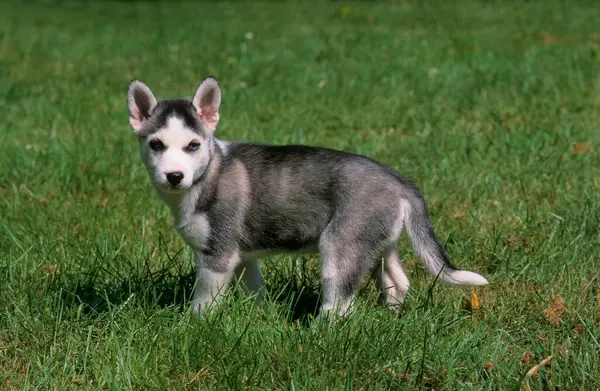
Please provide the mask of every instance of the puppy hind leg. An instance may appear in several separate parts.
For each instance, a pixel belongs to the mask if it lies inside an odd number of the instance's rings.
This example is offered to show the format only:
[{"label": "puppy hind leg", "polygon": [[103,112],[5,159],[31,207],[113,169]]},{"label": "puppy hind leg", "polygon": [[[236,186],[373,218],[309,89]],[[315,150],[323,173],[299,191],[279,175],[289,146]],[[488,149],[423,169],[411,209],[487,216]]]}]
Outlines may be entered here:
[{"label": "puppy hind leg", "polygon": [[383,261],[376,273],[377,283],[381,292],[381,300],[384,305],[393,307],[403,303],[410,286],[409,280],[403,269],[400,261],[397,247],[395,246],[383,252]]},{"label": "puppy hind leg", "polygon": [[[334,316],[341,315],[346,315],[351,311],[354,299],[359,288],[363,274],[355,271],[354,272],[342,269],[336,264],[335,260],[324,261],[323,283],[321,315],[326,315],[333,314]],[[348,259],[343,260],[348,262]]]},{"label": "puppy hind leg", "polygon": [[256,260],[246,260],[236,267],[235,272],[235,278],[238,282],[245,293],[249,295],[255,295],[257,301],[263,301],[265,297],[265,284],[264,279],[260,271],[258,261]]},{"label": "puppy hind leg", "polygon": [[342,215],[343,219],[333,219],[321,236],[319,245],[322,261],[322,272],[323,288],[321,314],[332,313],[336,315],[347,315],[353,307],[355,297],[367,272],[373,269],[377,256],[386,246],[387,238],[384,231],[380,227],[369,224],[366,217],[358,222],[356,215],[350,210]]},{"label": "puppy hind leg", "polygon": [[322,239],[320,246],[320,250],[322,259],[322,282],[323,286],[321,311],[319,316],[331,314],[335,316],[340,315],[347,315],[351,310],[354,303],[354,299],[364,276],[369,267],[365,267],[363,254],[354,246],[347,246],[341,243],[336,243],[328,242]]}]

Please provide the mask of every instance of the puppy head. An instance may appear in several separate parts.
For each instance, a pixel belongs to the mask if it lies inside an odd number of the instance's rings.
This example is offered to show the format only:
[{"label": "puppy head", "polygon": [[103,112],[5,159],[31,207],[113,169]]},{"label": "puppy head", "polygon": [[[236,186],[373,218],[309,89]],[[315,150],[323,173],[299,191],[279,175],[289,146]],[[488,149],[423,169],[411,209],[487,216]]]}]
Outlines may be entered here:
[{"label": "puppy head", "polygon": [[130,115],[129,122],[139,140],[141,156],[155,185],[164,191],[177,192],[189,189],[202,175],[206,169],[211,157],[214,132],[220,119],[218,111],[221,100],[221,91],[216,78],[209,77],[200,84],[192,100],[176,99],[157,101],[153,93],[143,82],[135,80],[130,84],[127,97]]}]

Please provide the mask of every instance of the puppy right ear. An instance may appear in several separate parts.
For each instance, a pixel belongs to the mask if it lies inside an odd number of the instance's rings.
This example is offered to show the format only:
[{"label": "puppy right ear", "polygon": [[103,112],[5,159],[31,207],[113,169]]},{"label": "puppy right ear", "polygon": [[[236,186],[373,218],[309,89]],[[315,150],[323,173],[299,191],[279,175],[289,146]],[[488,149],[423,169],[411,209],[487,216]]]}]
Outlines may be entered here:
[{"label": "puppy right ear", "polygon": [[147,85],[138,80],[134,80],[130,84],[128,91],[127,98],[130,115],[129,120],[130,124],[136,133],[141,130],[143,120],[149,117],[158,102],[154,95]]},{"label": "puppy right ear", "polygon": [[221,90],[218,81],[213,77],[207,77],[198,88],[192,100],[192,103],[196,110],[199,118],[202,123],[214,131],[216,128],[219,121],[219,115],[218,111],[221,103]]}]

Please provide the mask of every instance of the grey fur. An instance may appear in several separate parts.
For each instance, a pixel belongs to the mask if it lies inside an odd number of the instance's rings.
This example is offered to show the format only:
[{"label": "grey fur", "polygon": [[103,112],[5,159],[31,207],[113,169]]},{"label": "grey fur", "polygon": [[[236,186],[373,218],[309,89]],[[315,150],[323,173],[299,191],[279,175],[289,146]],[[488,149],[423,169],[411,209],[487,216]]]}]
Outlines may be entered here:
[{"label": "grey fur", "polygon": [[[170,207],[177,222],[178,231],[197,254],[197,285],[194,297],[194,310],[200,312],[216,302],[234,274],[242,279],[251,292],[262,294],[262,278],[256,264],[258,254],[319,251],[322,257],[323,293],[322,311],[347,312],[365,274],[379,267],[378,280],[385,303],[402,304],[409,284],[399,262],[397,243],[404,230],[431,273],[450,283],[465,285],[484,285],[488,281],[478,274],[456,269],[449,261],[443,248],[437,240],[428,217],[427,205],[415,185],[395,171],[367,157],[329,149],[297,145],[278,146],[216,140],[204,121],[199,119],[200,105],[179,99],[159,102],[144,119],[137,133],[142,147],[149,136],[165,130],[170,118],[179,118],[183,124],[209,144],[206,153],[210,155],[206,166],[194,168],[200,173],[189,188],[168,193],[163,186],[157,186],[157,191]],[[138,94],[140,81],[130,87],[129,106],[133,117],[137,98],[143,106],[154,98]],[[210,96],[205,99],[217,115],[221,94],[216,81],[212,78]],[[203,83],[194,97],[194,102],[201,102],[207,86]],[[192,201],[194,207],[184,207]]]}]

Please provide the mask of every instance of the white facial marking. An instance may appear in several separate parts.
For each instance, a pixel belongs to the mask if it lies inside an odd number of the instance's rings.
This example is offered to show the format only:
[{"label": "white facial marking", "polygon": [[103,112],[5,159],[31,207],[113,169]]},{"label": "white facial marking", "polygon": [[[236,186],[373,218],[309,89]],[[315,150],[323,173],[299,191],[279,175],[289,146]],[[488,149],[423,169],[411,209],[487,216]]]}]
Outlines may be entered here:
[{"label": "white facial marking", "polygon": [[[173,116],[167,120],[166,126],[142,141],[142,155],[155,183],[159,184],[163,189],[180,190],[189,188],[192,184],[205,170],[210,158],[209,140],[204,139],[185,125],[184,121],[180,118]],[[176,186],[169,182],[168,175],[174,173],[180,173],[184,175]],[[165,146],[159,151],[153,151],[149,144],[154,140],[158,140]],[[191,142],[197,142],[201,145],[196,151],[187,150]]]}]

